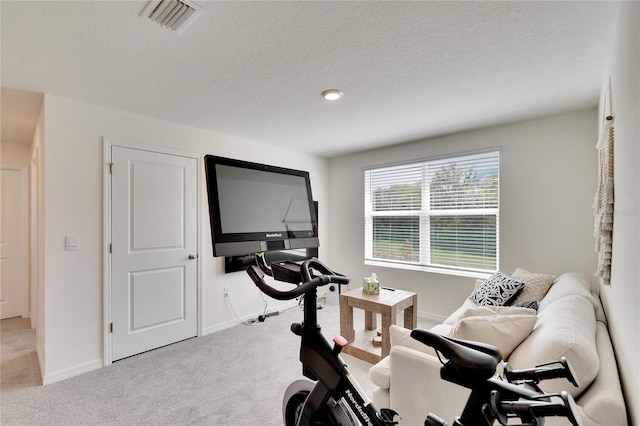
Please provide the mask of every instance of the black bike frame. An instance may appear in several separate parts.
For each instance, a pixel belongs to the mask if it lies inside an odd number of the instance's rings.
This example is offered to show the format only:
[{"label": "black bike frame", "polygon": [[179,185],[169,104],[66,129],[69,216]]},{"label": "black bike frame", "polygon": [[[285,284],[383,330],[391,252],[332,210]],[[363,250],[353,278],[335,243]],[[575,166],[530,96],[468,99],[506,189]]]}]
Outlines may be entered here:
[{"label": "black bike frame", "polygon": [[303,375],[317,382],[305,403],[300,424],[312,424],[315,414],[325,409],[327,402],[332,395],[337,402],[341,396],[362,425],[373,426],[378,426],[386,424],[378,418],[378,412],[355,379],[351,375],[343,359],[322,333],[317,321],[316,289],[304,294],[304,322],[299,333],[295,332],[301,336],[300,360],[303,366]]},{"label": "black bike frame", "polygon": [[[487,404],[490,399],[491,393],[496,391],[500,393],[501,398],[508,401],[516,401],[521,398],[529,399],[539,397],[540,393],[523,386],[516,385],[496,379],[488,379],[481,388],[472,389],[471,393],[460,417],[455,420],[454,426],[484,425],[489,426],[493,425],[496,419],[495,416]],[[479,419],[479,413],[482,413],[483,419]]]}]

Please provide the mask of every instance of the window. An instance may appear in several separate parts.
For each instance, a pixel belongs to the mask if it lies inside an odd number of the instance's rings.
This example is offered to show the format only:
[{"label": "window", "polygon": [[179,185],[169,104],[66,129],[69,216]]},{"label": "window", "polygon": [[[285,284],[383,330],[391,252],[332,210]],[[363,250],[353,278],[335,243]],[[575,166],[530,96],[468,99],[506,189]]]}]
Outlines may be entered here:
[{"label": "window", "polygon": [[365,263],[384,263],[407,268],[437,268],[460,271],[481,272],[490,272],[498,270],[499,179],[499,151],[437,159],[416,163],[376,168],[365,170]]}]

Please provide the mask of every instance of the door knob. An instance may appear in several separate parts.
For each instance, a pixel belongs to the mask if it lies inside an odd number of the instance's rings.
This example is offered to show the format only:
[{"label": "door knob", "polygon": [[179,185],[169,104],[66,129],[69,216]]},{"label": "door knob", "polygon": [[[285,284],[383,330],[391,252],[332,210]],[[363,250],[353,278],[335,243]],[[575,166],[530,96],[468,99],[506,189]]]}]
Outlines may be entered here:
[{"label": "door knob", "polygon": [[191,260],[193,260],[197,258],[197,255],[190,254],[189,256],[188,254],[188,259]]}]

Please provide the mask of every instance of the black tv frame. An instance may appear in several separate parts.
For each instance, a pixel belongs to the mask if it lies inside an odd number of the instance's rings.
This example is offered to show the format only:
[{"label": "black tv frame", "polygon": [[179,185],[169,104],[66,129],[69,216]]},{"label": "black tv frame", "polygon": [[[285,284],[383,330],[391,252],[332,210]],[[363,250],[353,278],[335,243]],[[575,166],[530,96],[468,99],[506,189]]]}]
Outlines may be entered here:
[{"label": "black tv frame", "polygon": [[[300,249],[317,248],[319,244],[317,229],[317,215],[313,203],[309,173],[305,171],[291,169],[210,155],[204,157],[206,178],[213,251],[215,257],[223,257],[250,255],[259,252],[264,252]],[[222,165],[298,177],[302,177],[305,181],[308,202],[310,203],[311,229],[307,229],[284,232],[280,229],[274,230],[265,230],[261,232],[246,232],[224,233],[222,229],[216,171],[216,165]]]}]

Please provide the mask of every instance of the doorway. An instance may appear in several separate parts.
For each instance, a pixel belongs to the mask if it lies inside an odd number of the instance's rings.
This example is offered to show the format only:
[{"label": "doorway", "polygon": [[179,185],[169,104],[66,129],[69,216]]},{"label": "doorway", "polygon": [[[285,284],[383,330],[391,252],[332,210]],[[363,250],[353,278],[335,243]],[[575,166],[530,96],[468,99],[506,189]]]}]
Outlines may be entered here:
[{"label": "doorway", "polygon": [[28,248],[27,239],[28,232],[27,227],[28,210],[27,205],[27,175],[25,166],[2,164],[0,178],[0,268],[1,272],[0,283],[0,319],[19,317],[29,318],[29,299],[27,266],[28,262],[27,253]]},{"label": "doorway", "polygon": [[105,240],[109,248],[105,270],[107,274],[105,289],[105,364],[146,351],[195,336],[198,330],[198,257],[199,237],[198,206],[200,157],[196,154],[112,140],[105,140],[105,155],[108,165],[105,184],[106,207]]}]

